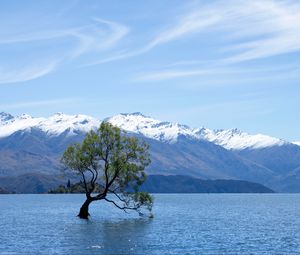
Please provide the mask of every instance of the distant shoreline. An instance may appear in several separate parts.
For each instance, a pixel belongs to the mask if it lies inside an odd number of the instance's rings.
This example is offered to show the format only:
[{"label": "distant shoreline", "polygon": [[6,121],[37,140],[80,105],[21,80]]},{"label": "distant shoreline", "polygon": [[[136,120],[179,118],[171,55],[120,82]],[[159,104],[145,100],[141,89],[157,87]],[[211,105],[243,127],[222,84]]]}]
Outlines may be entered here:
[{"label": "distant shoreline", "polygon": [[[168,194],[176,193],[180,194],[185,193],[275,193],[275,191],[263,185],[253,182],[238,180],[226,180],[222,179],[216,180],[205,180],[183,175],[170,175],[166,176],[162,175],[149,175],[146,181],[141,187],[141,191],[146,191],[152,193],[170,193]],[[78,183],[73,184],[71,189],[66,187],[66,184],[62,183],[62,179],[55,176],[36,174],[27,174],[22,176],[0,178],[0,193],[5,194],[41,194],[50,192],[53,193],[75,193],[79,194],[85,192]]]}]

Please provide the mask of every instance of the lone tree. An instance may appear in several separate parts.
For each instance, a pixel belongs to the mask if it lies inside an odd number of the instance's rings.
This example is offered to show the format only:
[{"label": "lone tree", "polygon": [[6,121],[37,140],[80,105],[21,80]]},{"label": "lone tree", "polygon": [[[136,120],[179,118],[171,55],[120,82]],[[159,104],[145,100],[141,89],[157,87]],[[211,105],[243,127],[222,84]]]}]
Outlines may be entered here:
[{"label": "lone tree", "polygon": [[[89,215],[89,206],[93,201],[104,200],[125,211],[130,210],[138,211],[142,215],[142,208],[151,212],[153,203],[153,199],[151,195],[145,192],[139,192],[139,188],[146,179],[146,175],[144,171],[145,167],[150,164],[150,159],[148,150],[149,146],[136,138],[127,136],[123,131],[107,122],[103,122],[98,130],[89,132],[82,143],[77,143],[68,147],[64,153],[61,161],[66,168],[76,172],[81,176],[86,195],[86,199],[80,209],[78,216],[83,219],[88,219]],[[100,187],[100,192],[93,194],[95,190],[96,186]]]}]

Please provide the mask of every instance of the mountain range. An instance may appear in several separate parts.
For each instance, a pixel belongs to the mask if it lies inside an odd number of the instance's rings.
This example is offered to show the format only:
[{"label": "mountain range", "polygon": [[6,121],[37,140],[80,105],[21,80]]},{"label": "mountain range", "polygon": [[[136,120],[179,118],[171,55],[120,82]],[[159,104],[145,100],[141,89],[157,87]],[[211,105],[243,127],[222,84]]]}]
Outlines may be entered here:
[{"label": "mountain range", "polygon": [[[149,143],[152,163],[146,170],[151,175],[182,175],[209,180],[222,179],[241,180],[260,183],[280,192],[300,192],[300,148],[299,143],[294,143],[270,136],[259,134],[249,134],[238,129],[222,130],[211,130],[203,127],[197,128],[192,128],[186,125],[157,120],[139,113],[121,114],[103,119],[126,131],[131,135],[137,136]],[[57,113],[47,118],[37,118],[24,114],[17,117],[7,113],[0,113],[0,173],[0,187],[5,188],[8,178],[18,178],[32,175],[41,176],[46,180],[51,176],[57,178],[61,174],[59,160],[63,152],[70,143],[81,141],[89,130],[99,127],[101,120],[85,115],[68,115],[61,113]]]}]

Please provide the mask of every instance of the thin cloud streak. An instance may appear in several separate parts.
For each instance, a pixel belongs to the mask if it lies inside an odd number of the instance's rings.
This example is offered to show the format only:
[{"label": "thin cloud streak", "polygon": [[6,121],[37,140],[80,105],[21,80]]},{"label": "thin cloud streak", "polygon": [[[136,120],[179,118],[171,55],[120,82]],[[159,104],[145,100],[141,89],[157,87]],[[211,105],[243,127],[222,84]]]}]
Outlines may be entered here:
[{"label": "thin cloud streak", "polygon": [[[186,77],[201,76],[211,77],[212,78],[218,75],[234,75],[234,80],[239,81],[238,75],[249,74],[254,74],[247,78],[253,80],[260,80],[265,78],[270,75],[274,78],[278,79],[287,77],[292,78],[298,74],[299,68],[292,65],[279,66],[275,67],[265,67],[247,68],[227,67],[221,65],[221,66],[214,68],[182,69],[184,70],[176,69],[167,69],[145,73],[140,74],[135,76],[132,81],[139,82],[148,82],[168,80],[173,79]],[[183,62],[183,67],[185,64]],[[240,78],[243,80],[245,78]]]},{"label": "thin cloud streak", "polygon": [[175,26],[171,26],[170,28],[165,31],[161,33],[150,42],[145,48],[149,50],[161,44],[164,44],[168,42],[173,41],[192,34],[196,34],[216,24],[220,21],[220,17],[212,12],[213,13],[207,13],[203,18],[200,12],[196,12],[185,16],[181,18],[179,22]]},{"label": "thin cloud streak", "polygon": [[182,16],[179,20],[176,25],[171,25],[166,29],[153,38],[149,43],[139,49],[128,51],[108,57],[98,61],[92,62],[86,66],[96,65],[124,59],[141,55],[146,53],[150,51],[154,48],[162,44],[166,44],[167,43],[181,38],[189,35],[198,33],[203,30],[217,23],[219,18],[219,17],[215,15],[207,16],[205,20],[199,20],[199,22],[194,22],[199,14],[200,13],[190,13],[192,14]]},{"label": "thin cloud streak", "polygon": [[108,49],[114,46],[124,37],[128,34],[129,28],[125,26],[118,23],[105,20],[97,18],[92,19],[98,23],[101,23],[105,25],[109,28],[110,34],[101,35],[99,34],[104,32],[96,26],[92,26],[93,30],[94,30],[94,34],[90,33],[87,33],[83,31],[78,31],[72,30],[74,31],[68,34],[75,36],[79,40],[79,44],[77,48],[71,52],[71,57],[74,58],[79,57],[79,56],[91,51],[95,51],[95,52],[103,50]]},{"label": "thin cloud streak", "polygon": [[[246,15],[252,15],[252,19],[247,20],[239,25],[234,26],[237,30],[236,34],[240,33],[240,38],[248,37],[257,35],[256,37],[245,42],[233,45],[231,49],[242,51],[242,53],[236,54],[224,60],[224,63],[237,63],[250,60],[270,57],[293,52],[300,50],[300,4],[287,5],[283,2],[265,1],[253,1],[246,9],[247,5],[242,13]],[[260,35],[265,35],[261,38],[256,39]]]},{"label": "thin cloud streak", "polygon": [[97,50],[101,49],[109,48],[113,46],[129,33],[129,29],[130,30],[128,27],[118,23],[110,21],[97,18],[94,18],[94,20],[100,23],[102,23],[106,25],[110,28],[111,34],[106,40],[98,44],[96,48]]},{"label": "thin cloud streak", "polygon": [[64,104],[77,103],[82,101],[82,99],[80,98],[65,98],[61,99],[47,100],[37,101],[23,102],[8,104],[4,104],[0,105],[0,109],[10,110],[15,109],[19,109],[36,107],[47,106],[51,106],[55,105]]},{"label": "thin cloud streak", "polygon": [[[117,23],[96,18],[93,18],[95,24],[73,28],[57,31],[50,31],[18,36],[11,38],[5,38],[0,40],[0,44],[4,44],[33,43],[37,41],[46,41],[56,39],[58,43],[62,39],[66,37],[70,37],[77,40],[77,45],[56,59],[42,65],[28,66],[22,69],[13,69],[2,66],[0,70],[0,84],[9,83],[14,83],[23,82],[36,79],[54,71],[66,60],[74,60],[85,54],[92,52],[98,52],[102,50],[106,50],[114,46],[125,36],[126,36],[129,30],[127,27]],[[103,29],[99,24],[103,24],[108,27],[108,32]]]},{"label": "thin cloud streak", "polygon": [[137,81],[159,81],[163,80],[172,79],[183,77],[187,77],[201,75],[206,75],[212,73],[212,70],[185,70],[187,71],[181,70],[168,70],[164,71],[161,71],[145,74],[137,76],[134,80]]},{"label": "thin cloud streak", "polygon": [[[202,67],[196,68],[197,64],[203,66],[207,63],[209,69],[223,69],[227,67],[235,68],[238,63],[267,58],[290,53],[300,51],[300,4],[292,4],[283,1],[279,2],[266,0],[264,1],[251,1],[247,2],[227,1],[226,3],[219,1],[212,4],[201,5],[197,10],[192,11],[175,26],[171,29],[166,31],[149,43],[145,49],[149,50],[158,45],[164,43],[192,34],[201,34],[203,31],[214,34],[218,33],[227,46],[221,45],[214,51],[218,53],[217,57],[205,60],[188,60],[168,65],[171,66],[183,66],[192,65],[192,69],[163,70],[142,75],[137,75],[136,80],[149,81],[155,81],[206,74]],[[227,57],[223,57],[224,53],[229,54]],[[295,65],[291,70],[295,69]],[[299,63],[294,64],[299,65]]]},{"label": "thin cloud streak", "polygon": [[23,82],[36,79],[45,75],[46,75],[55,70],[55,69],[59,63],[59,60],[55,60],[57,61],[47,63],[47,64],[36,66],[27,67],[22,69],[14,70],[4,70],[2,67],[2,71],[0,68],[0,84],[4,84],[13,83]]}]

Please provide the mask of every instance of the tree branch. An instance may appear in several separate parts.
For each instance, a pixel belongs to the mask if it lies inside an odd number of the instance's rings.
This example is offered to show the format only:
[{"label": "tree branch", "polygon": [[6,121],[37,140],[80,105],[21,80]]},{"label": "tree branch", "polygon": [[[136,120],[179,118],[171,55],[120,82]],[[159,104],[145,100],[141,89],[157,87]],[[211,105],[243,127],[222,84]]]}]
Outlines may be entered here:
[{"label": "tree branch", "polygon": [[114,191],[116,190],[110,190],[108,191],[112,193],[122,202],[126,203],[128,202],[124,199],[120,197],[121,196]]},{"label": "tree branch", "polygon": [[90,182],[91,184],[91,190],[89,190],[89,194],[90,194],[94,191],[95,187],[95,184],[96,178],[94,173],[93,170],[92,170],[89,168],[86,169],[92,174],[92,178]]},{"label": "tree branch", "polygon": [[84,173],[82,171],[81,173],[83,178],[85,190],[86,191],[86,195],[89,199],[90,195],[88,191],[87,185]]},{"label": "tree branch", "polygon": [[125,211],[128,210],[136,210],[140,208],[140,206],[134,207],[123,206],[119,206],[115,201],[105,198],[103,199],[113,204],[118,208]]}]

